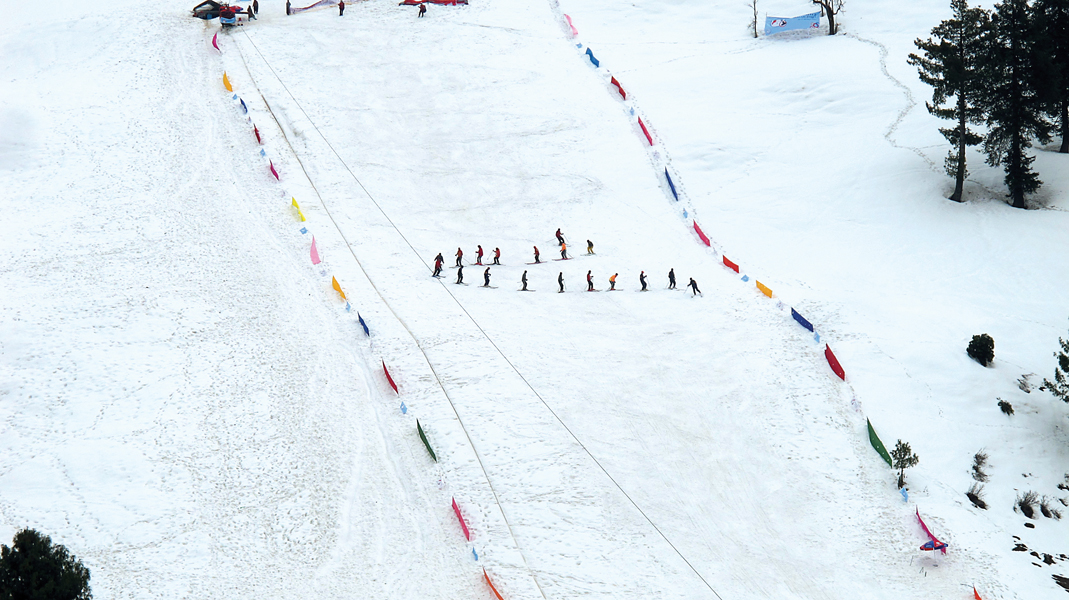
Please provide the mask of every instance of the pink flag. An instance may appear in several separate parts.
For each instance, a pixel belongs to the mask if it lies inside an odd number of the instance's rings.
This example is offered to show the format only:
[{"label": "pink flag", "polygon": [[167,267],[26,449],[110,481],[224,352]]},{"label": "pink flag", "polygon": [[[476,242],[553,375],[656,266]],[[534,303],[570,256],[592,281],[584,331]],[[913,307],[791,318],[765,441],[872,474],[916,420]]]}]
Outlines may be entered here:
[{"label": "pink flag", "polygon": [[572,22],[571,18],[569,15],[565,14],[564,16],[570,28],[573,35],[573,36],[577,36],[578,32],[574,26]]},{"label": "pink flag", "polygon": [[711,246],[711,243],[708,237],[704,233],[696,222],[697,221],[693,221],[693,227],[699,237],[706,246]]},{"label": "pink flag", "polygon": [[470,541],[470,533],[466,524],[462,516],[459,508],[454,498],[452,502],[452,506],[459,521],[462,527],[464,533],[467,540]]},{"label": "pink flag", "polygon": [[638,122],[646,138],[651,146],[655,144],[646,126],[639,116]]},{"label": "pink flag", "polygon": [[313,237],[310,253],[311,259],[313,264],[316,265],[320,263],[321,261],[318,253],[316,243],[314,235]]},{"label": "pink flag", "polygon": [[221,52],[221,50],[217,42],[217,38],[218,34],[217,32],[213,37],[212,39],[212,43],[216,50]]},{"label": "pink flag", "polygon": [[272,175],[277,179],[275,180],[280,180],[279,176],[276,170],[273,165],[273,161],[269,161],[270,173],[271,171]]},{"label": "pink flag", "polygon": [[946,545],[939,541],[931,532],[919,515],[919,508],[916,509],[916,514],[918,521],[926,534],[932,543],[933,549],[939,549],[943,554],[947,553]]}]

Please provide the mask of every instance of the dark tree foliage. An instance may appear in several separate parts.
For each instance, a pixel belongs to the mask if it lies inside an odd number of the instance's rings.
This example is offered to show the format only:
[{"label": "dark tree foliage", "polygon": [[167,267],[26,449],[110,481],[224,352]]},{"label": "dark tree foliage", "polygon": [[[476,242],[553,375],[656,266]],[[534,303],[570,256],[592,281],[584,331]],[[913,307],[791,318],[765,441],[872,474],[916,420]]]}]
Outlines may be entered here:
[{"label": "dark tree foliage", "polygon": [[[1058,398],[1069,404],[1069,340],[1058,338],[1061,348],[1061,352],[1055,352],[1054,355],[1057,359],[1057,364],[1054,376],[1054,381],[1044,379],[1043,387],[1048,390]],[[1066,479],[1069,480],[1069,474]]]},{"label": "dark tree foliage", "polygon": [[16,533],[11,547],[0,545],[0,600],[91,600],[92,596],[89,585],[90,571],[62,545],[53,545],[49,537],[30,529],[23,529]]},{"label": "dark tree foliage", "polygon": [[1037,175],[1030,167],[1035,158],[1026,154],[1034,139],[1044,143],[1049,142],[1050,124],[1044,119],[1044,107],[1039,78],[1041,61],[1031,11],[1026,0],[1005,0],[996,6],[992,19],[993,30],[985,59],[985,112],[989,130],[984,142],[987,163],[992,166],[1004,165],[1006,175],[1004,179],[1014,208],[1025,208],[1024,196],[1036,192],[1042,184]]},{"label": "dark tree foliage", "polygon": [[1043,97],[1047,112],[1058,127],[1061,137],[1060,153],[1069,153],[1069,0],[1034,0],[1033,9],[1040,49],[1040,56],[1044,58],[1043,70],[1040,74],[1040,81],[1043,85]]},{"label": "dark tree foliage", "polygon": [[891,456],[893,461],[893,468],[898,468],[900,472],[898,480],[898,488],[904,487],[904,469],[912,467],[919,463],[919,457],[912,452],[909,444],[899,439],[895,447],[891,452]]},{"label": "dark tree foliage", "polygon": [[987,333],[973,336],[967,348],[967,354],[982,365],[986,367],[992,363],[994,356],[994,340]]},{"label": "dark tree foliage", "polygon": [[[977,103],[984,85],[982,65],[985,46],[990,30],[990,18],[987,12],[979,8],[970,8],[966,0],[951,0],[953,16],[932,29],[931,34],[937,41],[916,39],[914,43],[925,55],[910,54],[907,63],[918,67],[920,79],[933,87],[932,103],[925,103],[928,111],[939,118],[955,121],[955,127],[939,128],[952,147],[945,161],[947,175],[955,178],[955,189],[950,199],[961,203],[964,181],[967,176],[966,146],[978,145],[984,139],[968,128],[968,124],[983,123],[983,107]],[[946,106],[951,97],[954,103]]]}]

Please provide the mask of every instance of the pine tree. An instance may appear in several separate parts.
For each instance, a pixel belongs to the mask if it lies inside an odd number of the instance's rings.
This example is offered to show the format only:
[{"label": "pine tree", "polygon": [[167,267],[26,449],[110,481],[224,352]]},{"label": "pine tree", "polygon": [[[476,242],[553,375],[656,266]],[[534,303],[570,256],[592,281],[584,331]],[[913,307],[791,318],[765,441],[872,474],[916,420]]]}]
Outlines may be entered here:
[{"label": "pine tree", "polygon": [[91,600],[92,596],[89,585],[90,571],[62,545],[53,545],[49,537],[31,529],[23,529],[16,533],[11,547],[0,545],[0,600]]},{"label": "pine tree", "polygon": [[[950,199],[961,203],[964,181],[968,174],[966,164],[966,147],[981,143],[982,138],[968,128],[968,124],[983,123],[983,109],[976,104],[983,84],[982,62],[986,39],[990,29],[990,18],[987,12],[979,8],[970,8],[966,0],[951,0],[953,17],[943,21],[930,32],[940,41],[916,39],[914,43],[924,54],[924,58],[910,53],[907,63],[918,67],[920,79],[933,87],[933,103],[926,103],[927,110],[938,118],[956,121],[956,127],[939,129],[952,146],[945,161],[946,173],[955,179],[955,189]],[[949,97],[954,97],[954,104],[945,108]]]},{"label": "pine tree", "polygon": [[1043,386],[1058,398],[1069,404],[1069,340],[1059,338],[1059,342],[1061,347],[1061,352],[1055,352],[1054,355],[1058,361],[1056,368],[1053,382],[1044,378]]},{"label": "pine tree", "polygon": [[904,469],[912,467],[919,463],[919,457],[913,453],[908,443],[904,443],[900,438],[891,453],[893,461],[893,468],[898,468],[900,471],[898,482],[898,488],[904,487]]},{"label": "pine tree", "polygon": [[1036,0],[1033,6],[1036,20],[1036,25],[1041,45],[1041,55],[1049,61],[1041,79],[1045,89],[1044,99],[1047,106],[1047,113],[1057,125],[1062,139],[1059,153],[1069,153],[1069,0]]},{"label": "pine tree", "polygon": [[996,5],[992,20],[993,30],[985,57],[985,112],[989,130],[984,142],[987,163],[992,166],[1005,165],[1005,181],[1014,208],[1025,208],[1024,197],[1037,191],[1042,183],[1030,167],[1035,158],[1026,154],[1034,138],[1042,143],[1049,141],[1050,125],[1043,117],[1043,104],[1038,81],[1037,40],[1032,24],[1032,15],[1026,0],[1007,0]]}]

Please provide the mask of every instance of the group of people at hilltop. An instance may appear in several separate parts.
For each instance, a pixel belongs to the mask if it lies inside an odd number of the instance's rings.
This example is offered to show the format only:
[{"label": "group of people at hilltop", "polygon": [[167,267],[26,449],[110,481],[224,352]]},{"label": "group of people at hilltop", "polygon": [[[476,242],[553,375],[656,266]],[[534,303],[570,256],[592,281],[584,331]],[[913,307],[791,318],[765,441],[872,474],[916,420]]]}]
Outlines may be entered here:
[{"label": "group of people at hilltop", "polygon": [[[490,266],[500,265],[501,249],[496,246],[493,251],[493,262],[485,266],[483,260],[485,253],[482,245],[477,245],[475,265],[486,267],[483,273],[483,287],[491,287],[490,282],[491,275]],[[459,246],[455,255],[457,272],[456,284],[464,284],[464,266],[463,262],[464,252]],[[561,258],[556,260],[570,260],[567,251],[567,243],[559,227],[555,234],[560,248]],[[441,278],[444,259],[442,253],[438,253],[434,260],[433,277]],[[646,273],[641,271],[639,277],[640,291],[649,291]],[[587,291],[597,291],[594,286],[592,270],[588,270],[586,275]],[[669,281],[667,289],[676,289],[676,276],[672,267],[667,275]],[[522,286],[520,291],[534,291],[528,289],[527,270],[523,270],[520,282]],[[702,294],[695,280],[691,277],[687,286],[692,290],[692,295]],[[619,273],[615,273],[609,277],[609,291],[617,291],[615,287]],[[562,270],[557,279],[560,294],[565,291],[565,284]],[[533,246],[534,254],[534,262],[527,264],[541,264],[540,253],[537,246]],[[587,255],[594,255],[594,245],[591,240],[587,240]]]}]

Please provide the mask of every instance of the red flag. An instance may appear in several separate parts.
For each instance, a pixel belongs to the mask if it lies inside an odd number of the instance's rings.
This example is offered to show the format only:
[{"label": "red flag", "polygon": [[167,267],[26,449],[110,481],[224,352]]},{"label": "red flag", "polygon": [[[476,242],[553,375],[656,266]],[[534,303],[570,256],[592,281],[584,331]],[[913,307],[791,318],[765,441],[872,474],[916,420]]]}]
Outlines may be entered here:
[{"label": "red flag", "polygon": [[646,126],[639,116],[638,122],[646,138],[651,146],[655,144]]},{"label": "red flag", "polygon": [[837,376],[841,379],[845,381],[845,373],[839,362],[831,350],[829,345],[826,344],[825,356],[830,366]]},{"label": "red flag", "polygon": [[615,77],[611,77],[611,81],[612,85],[616,86],[620,94],[625,101],[627,96],[621,85]]},{"label": "red flag", "polygon": [[740,272],[739,267],[737,264],[730,260],[725,256],[723,256],[723,261],[724,265],[738,273]]},{"label": "red flag", "polygon": [[254,124],[254,134],[259,144],[263,145],[262,144],[262,140],[259,132],[257,127]]},{"label": "red flag", "polygon": [[484,567],[484,577],[489,586],[498,600],[503,600],[503,598],[494,585],[488,576],[488,575]]},{"label": "red flag", "polygon": [[696,222],[697,221],[693,221],[693,227],[699,237],[706,246],[711,246],[711,243],[709,239],[704,233]]},{"label": "red flag", "polygon": [[396,385],[383,360],[382,364],[384,372],[391,386],[395,391],[395,393],[399,394],[398,386]]},{"label": "red flag", "polygon": [[217,38],[218,34],[217,32],[213,37],[212,39],[212,43],[216,50],[221,52],[221,50],[217,42]]},{"label": "red flag", "polygon": [[452,506],[464,532],[466,539],[470,542],[470,533],[468,528],[462,516],[459,508],[454,498],[452,501]]},{"label": "red flag", "polygon": [[273,165],[273,161],[269,161],[270,173],[271,171],[272,175],[277,179],[275,180],[280,180],[280,178],[276,170]]},{"label": "red flag", "polygon": [[973,587],[974,591],[974,600],[982,600],[982,599],[976,590],[975,586]]}]

